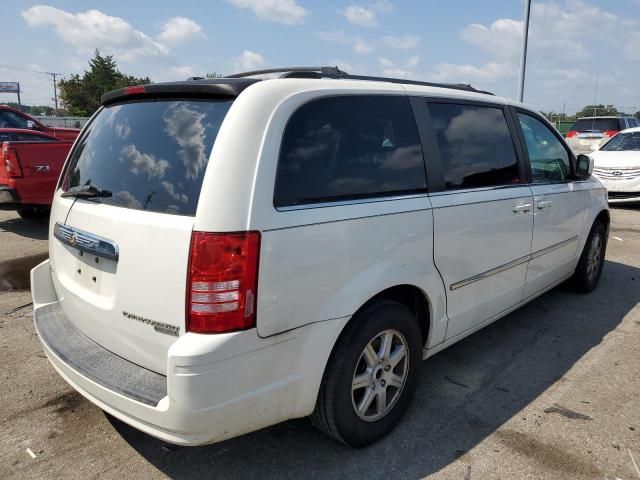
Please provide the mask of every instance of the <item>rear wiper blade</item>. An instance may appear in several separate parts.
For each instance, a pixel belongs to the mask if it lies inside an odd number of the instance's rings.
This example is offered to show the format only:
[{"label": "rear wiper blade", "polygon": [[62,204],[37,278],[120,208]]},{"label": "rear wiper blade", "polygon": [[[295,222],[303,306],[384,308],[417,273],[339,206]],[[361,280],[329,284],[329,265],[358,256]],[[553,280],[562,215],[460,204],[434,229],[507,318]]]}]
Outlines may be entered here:
[{"label": "rear wiper blade", "polygon": [[113,195],[111,191],[107,190],[104,190],[92,185],[81,185],[79,186],[71,187],[65,192],[60,196],[65,197],[88,198],[97,198],[110,197]]}]

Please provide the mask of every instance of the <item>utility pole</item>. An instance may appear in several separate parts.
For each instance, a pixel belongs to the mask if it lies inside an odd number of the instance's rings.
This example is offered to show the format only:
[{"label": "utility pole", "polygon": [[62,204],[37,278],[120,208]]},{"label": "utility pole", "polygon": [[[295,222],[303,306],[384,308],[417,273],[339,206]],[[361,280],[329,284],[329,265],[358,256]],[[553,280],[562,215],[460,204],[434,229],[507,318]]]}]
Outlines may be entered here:
[{"label": "utility pole", "polygon": [[54,116],[57,116],[58,110],[57,88],[56,83],[56,76],[61,76],[61,74],[59,73],[45,72],[41,72],[48,75],[51,75],[53,80],[54,96],[55,107]]},{"label": "utility pole", "polygon": [[528,41],[529,24],[531,4],[531,0],[525,0],[524,23],[523,41],[522,48],[522,52],[520,66],[520,70],[518,92],[518,100],[523,103],[525,77],[526,61]]}]

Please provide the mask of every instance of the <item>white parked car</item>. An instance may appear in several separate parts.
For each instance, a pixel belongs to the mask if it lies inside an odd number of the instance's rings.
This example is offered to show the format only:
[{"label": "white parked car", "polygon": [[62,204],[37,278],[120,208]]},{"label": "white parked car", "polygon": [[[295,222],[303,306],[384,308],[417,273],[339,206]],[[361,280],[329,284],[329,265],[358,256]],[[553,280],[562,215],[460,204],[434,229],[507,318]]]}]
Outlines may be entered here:
[{"label": "white parked car", "polygon": [[620,132],[599,149],[590,154],[594,161],[594,168],[593,172],[608,190],[609,203],[640,203],[640,128],[632,128]]},{"label": "white parked car", "polygon": [[263,80],[253,77],[178,82],[126,88],[104,95],[103,106],[85,127],[71,151],[52,203],[48,259],[31,271],[36,328],[48,358],[63,378],[90,401],[124,422],[168,442],[185,445],[216,442],[293,418],[309,416],[320,429],[345,444],[362,447],[382,437],[399,422],[413,395],[419,363],[566,280],[584,292],[594,290],[602,270],[610,221],[605,190],[592,175],[589,157],[574,158],[561,136],[542,116],[520,104],[466,87],[355,76],[327,68],[284,73],[283,78]]}]

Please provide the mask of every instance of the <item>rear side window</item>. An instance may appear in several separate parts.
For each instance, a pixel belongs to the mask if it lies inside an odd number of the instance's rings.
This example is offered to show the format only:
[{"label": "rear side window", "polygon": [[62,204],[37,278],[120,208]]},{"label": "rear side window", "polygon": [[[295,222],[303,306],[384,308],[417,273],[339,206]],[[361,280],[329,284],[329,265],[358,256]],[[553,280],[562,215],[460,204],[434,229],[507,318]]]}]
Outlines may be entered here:
[{"label": "rear side window", "polygon": [[5,110],[0,110],[0,128],[20,128],[24,129],[28,128],[28,123],[27,119],[13,112]]},{"label": "rear side window", "polygon": [[96,200],[106,204],[133,209],[173,214],[195,215],[203,178],[213,144],[221,124],[231,105],[231,101],[193,100],[157,100],[113,105],[103,109],[88,127],[74,149],[62,185],[64,190],[81,185],[92,185],[111,192],[112,196]]},{"label": "rear side window", "polygon": [[471,105],[438,103],[430,103],[429,108],[442,161],[445,189],[450,190],[516,184],[520,182],[519,167],[512,138],[502,108],[497,108]]},{"label": "rear side window", "polygon": [[291,117],[284,131],[278,164],[274,197],[274,203],[276,207],[422,191],[426,188],[426,178],[421,148],[416,125],[408,98],[404,96],[340,96],[314,100],[300,107]]}]

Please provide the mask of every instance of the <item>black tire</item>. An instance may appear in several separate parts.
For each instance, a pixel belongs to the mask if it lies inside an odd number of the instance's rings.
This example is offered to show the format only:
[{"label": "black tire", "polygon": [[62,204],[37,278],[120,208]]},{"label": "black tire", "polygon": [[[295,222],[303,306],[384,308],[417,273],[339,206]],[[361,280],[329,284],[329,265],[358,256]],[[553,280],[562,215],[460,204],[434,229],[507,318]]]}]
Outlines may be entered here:
[{"label": "black tire", "polygon": [[[406,306],[396,301],[380,300],[366,307],[351,320],[341,335],[329,360],[319,392],[315,410],[311,417],[312,423],[321,430],[338,441],[353,447],[362,447],[372,444],[391,431],[399,422],[407,409],[414,394],[417,368],[422,359],[422,335],[416,318]],[[379,364],[370,375],[371,385],[352,391],[352,384],[360,366],[367,368],[358,375],[365,375],[370,371],[364,355],[365,347],[371,344],[376,353],[382,352],[382,340],[390,337],[396,344],[391,346],[389,360]],[[380,418],[365,420],[356,411],[356,399],[361,395],[358,405],[364,406],[364,397],[370,389],[375,390],[377,384],[378,392],[383,392],[389,408]],[[397,383],[401,371],[407,373],[401,388],[394,387],[390,376],[397,375],[393,383]],[[364,413],[373,412],[379,408],[377,395]],[[392,367],[391,363],[400,357],[401,347],[406,345],[406,357]],[[380,350],[376,350],[375,345],[379,340]],[[385,378],[389,378],[385,388],[380,386],[385,385]]]},{"label": "black tire", "polygon": [[48,218],[50,214],[50,207],[41,207],[35,206],[33,207],[29,207],[18,209],[17,212],[20,217],[24,219],[35,220]]},{"label": "black tire", "polygon": [[[579,292],[586,293],[593,291],[596,287],[601,276],[603,268],[607,242],[607,228],[602,222],[596,221],[592,227],[584,247],[575,272],[571,279],[571,284],[573,288]],[[595,254],[598,259],[593,259]]]}]

